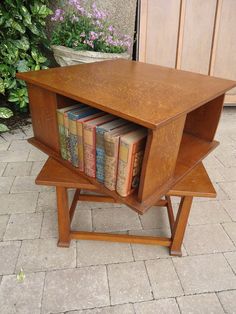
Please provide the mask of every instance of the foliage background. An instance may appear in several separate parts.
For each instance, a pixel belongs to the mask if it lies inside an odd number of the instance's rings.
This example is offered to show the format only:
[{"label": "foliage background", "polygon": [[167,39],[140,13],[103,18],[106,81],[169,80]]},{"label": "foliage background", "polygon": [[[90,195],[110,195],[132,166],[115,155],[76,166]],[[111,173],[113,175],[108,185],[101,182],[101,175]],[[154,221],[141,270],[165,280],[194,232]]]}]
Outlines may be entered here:
[{"label": "foliage background", "polygon": [[5,0],[0,3],[0,93],[5,96],[8,101],[12,104],[12,109],[15,110],[26,111],[28,107],[28,97],[26,87],[24,81],[16,80],[15,76],[16,72],[23,72],[31,70],[38,70],[46,68],[48,64],[47,58],[41,52],[43,47],[47,47],[47,39],[45,31],[46,21],[46,17],[52,13],[48,6],[48,0]]}]

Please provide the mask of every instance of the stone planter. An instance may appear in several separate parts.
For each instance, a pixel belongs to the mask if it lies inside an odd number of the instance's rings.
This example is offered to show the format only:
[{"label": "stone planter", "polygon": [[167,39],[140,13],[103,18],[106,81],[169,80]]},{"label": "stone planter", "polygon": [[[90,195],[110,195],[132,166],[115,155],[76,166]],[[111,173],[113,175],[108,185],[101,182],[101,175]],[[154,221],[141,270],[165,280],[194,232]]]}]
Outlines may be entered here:
[{"label": "stone planter", "polygon": [[54,57],[57,62],[60,66],[65,66],[78,64],[87,63],[97,62],[101,61],[114,59],[119,58],[129,59],[131,58],[129,54],[127,53],[108,53],[89,51],[76,51],[71,48],[69,48],[62,46],[57,46],[53,45],[51,47],[53,51]]}]

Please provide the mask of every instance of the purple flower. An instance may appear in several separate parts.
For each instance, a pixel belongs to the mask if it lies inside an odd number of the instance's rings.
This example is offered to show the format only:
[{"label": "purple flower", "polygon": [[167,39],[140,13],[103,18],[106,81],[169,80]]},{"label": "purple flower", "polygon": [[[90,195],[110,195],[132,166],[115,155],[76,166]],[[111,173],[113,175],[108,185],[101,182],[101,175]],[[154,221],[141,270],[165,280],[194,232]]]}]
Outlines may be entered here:
[{"label": "purple flower", "polygon": [[63,18],[64,10],[60,9],[56,9],[53,17],[51,17],[51,20],[54,21],[63,21],[64,17]]},{"label": "purple flower", "polygon": [[114,28],[111,24],[108,28],[109,31],[112,32],[114,31]]},{"label": "purple flower", "polygon": [[94,4],[93,2],[92,8],[93,12],[92,16],[96,19],[101,20],[105,19],[107,15],[104,11],[98,9],[95,2]]},{"label": "purple flower", "polygon": [[92,48],[94,48],[94,45],[92,41],[88,40],[84,40],[83,43],[84,43],[91,47]]},{"label": "purple flower", "polygon": [[93,41],[97,39],[98,39],[98,33],[94,32],[95,31],[90,31],[89,37],[91,41]]}]

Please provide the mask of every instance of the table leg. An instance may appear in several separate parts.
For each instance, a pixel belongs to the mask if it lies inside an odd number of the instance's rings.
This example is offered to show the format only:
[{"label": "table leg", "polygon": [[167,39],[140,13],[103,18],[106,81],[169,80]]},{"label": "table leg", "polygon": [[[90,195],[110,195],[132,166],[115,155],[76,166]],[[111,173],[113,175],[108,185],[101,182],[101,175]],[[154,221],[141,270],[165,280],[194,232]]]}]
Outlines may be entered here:
[{"label": "table leg", "polygon": [[191,196],[185,196],[181,198],[181,203],[180,203],[178,211],[173,230],[172,237],[172,243],[170,247],[170,254],[174,256],[182,256],[181,248],[184,235],[189,215],[192,203],[193,197]]},{"label": "table leg", "polygon": [[70,219],[68,202],[68,198],[67,189],[64,187],[56,187],[57,200],[58,216],[58,229],[59,235],[58,246],[61,247],[69,247],[70,245]]}]

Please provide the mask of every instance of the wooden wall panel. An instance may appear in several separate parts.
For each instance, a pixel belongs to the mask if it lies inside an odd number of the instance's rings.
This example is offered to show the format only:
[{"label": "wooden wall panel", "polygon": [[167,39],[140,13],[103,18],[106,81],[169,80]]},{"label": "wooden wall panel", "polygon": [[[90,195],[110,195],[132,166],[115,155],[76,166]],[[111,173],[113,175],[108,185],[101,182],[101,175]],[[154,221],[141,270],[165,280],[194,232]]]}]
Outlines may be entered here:
[{"label": "wooden wall panel", "polygon": [[[236,80],[236,0],[223,0],[222,3],[220,19],[218,34],[216,40],[215,62],[212,66],[212,73],[214,76],[227,78]],[[236,87],[227,94],[232,95],[232,94],[236,95]]]},{"label": "wooden wall panel", "polygon": [[[236,0],[140,0],[139,60],[145,62],[211,75],[236,80]],[[236,103],[236,87],[226,94],[225,103]]]},{"label": "wooden wall panel", "polygon": [[181,61],[180,68],[186,70],[200,73],[204,74],[208,74],[210,57],[211,53],[212,39],[214,29],[214,25],[216,6],[216,0],[187,0],[186,2],[185,17],[184,22],[183,43],[181,57]]},{"label": "wooden wall panel", "polygon": [[[179,11],[180,5],[180,0],[148,0],[148,12],[147,27],[148,31],[146,37],[146,44],[148,48],[146,52],[146,62],[171,67],[175,67],[176,53],[178,30],[179,16],[175,13]],[[160,44],[164,42],[164,45]]]}]

